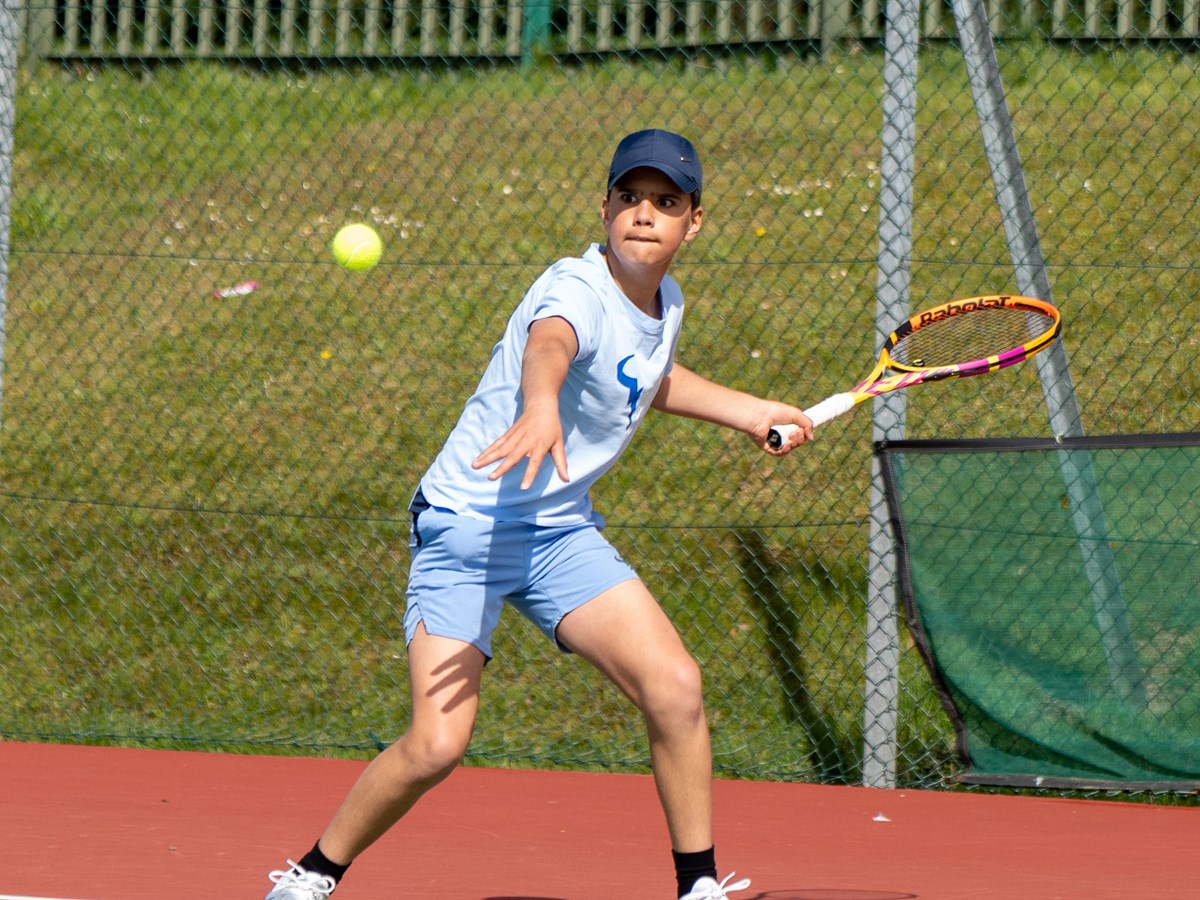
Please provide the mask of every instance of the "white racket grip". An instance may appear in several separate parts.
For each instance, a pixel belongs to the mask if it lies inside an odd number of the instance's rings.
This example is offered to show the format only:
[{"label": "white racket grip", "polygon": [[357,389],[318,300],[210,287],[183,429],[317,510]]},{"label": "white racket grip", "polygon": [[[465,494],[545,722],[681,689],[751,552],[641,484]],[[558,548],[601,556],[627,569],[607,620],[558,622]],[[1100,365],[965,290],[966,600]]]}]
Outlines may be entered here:
[{"label": "white racket grip", "polygon": [[[831,396],[805,411],[815,428],[849,411],[855,406],[856,399],[854,394],[845,392]],[[768,441],[770,446],[777,449],[783,445],[791,434],[799,428],[791,423],[772,427],[769,434]]]},{"label": "white racket grip", "polygon": [[804,412],[812,422],[814,428],[848,412],[853,408],[856,402],[856,396],[848,391],[833,395],[817,404]]}]

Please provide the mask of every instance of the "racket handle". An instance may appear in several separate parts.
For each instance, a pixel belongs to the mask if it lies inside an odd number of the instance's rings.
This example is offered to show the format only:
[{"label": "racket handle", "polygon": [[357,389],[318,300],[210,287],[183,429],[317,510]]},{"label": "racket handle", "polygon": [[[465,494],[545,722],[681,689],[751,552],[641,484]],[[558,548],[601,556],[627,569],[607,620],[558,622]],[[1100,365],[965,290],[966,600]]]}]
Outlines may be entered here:
[{"label": "racket handle", "polygon": [[[856,396],[848,391],[831,396],[805,411],[815,428],[849,411],[856,404]],[[786,424],[771,427],[768,437],[768,445],[775,449],[782,447],[786,440],[799,427],[792,424]]]}]

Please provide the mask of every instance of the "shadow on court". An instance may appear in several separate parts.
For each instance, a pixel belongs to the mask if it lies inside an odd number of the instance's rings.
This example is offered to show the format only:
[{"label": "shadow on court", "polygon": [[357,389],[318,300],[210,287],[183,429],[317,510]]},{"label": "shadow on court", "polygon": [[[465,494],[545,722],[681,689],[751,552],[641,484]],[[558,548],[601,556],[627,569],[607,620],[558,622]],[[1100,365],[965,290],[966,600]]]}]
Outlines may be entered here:
[{"label": "shadow on court", "polygon": [[[851,889],[785,889],[746,895],[745,900],[917,900],[918,895],[909,893],[900,893],[885,891],[866,891]],[[480,900],[569,900],[563,897],[519,896],[505,895],[484,897]]]}]

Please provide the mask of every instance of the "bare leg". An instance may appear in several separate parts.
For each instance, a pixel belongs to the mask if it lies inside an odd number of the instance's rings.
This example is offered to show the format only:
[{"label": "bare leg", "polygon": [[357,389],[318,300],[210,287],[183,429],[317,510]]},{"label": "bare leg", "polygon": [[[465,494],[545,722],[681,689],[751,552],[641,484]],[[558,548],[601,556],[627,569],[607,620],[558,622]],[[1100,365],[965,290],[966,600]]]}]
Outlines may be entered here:
[{"label": "bare leg", "polygon": [[641,581],[631,580],[615,586],[565,617],[556,632],[562,643],[594,665],[622,690],[642,712],[647,725],[655,783],[666,818],[673,849],[680,852],[696,852],[712,847],[712,764],[709,734],[704,712],[700,669],[683,645],[672,623]]},{"label": "bare leg", "polygon": [[478,649],[460,641],[428,635],[421,624],[409,645],[413,721],[405,734],[373,760],[350,791],[319,841],[322,852],[331,860],[347,865],[407,813],[423,794],[447,777],[460,761],[469,743],[476,718],[484,656]]}]

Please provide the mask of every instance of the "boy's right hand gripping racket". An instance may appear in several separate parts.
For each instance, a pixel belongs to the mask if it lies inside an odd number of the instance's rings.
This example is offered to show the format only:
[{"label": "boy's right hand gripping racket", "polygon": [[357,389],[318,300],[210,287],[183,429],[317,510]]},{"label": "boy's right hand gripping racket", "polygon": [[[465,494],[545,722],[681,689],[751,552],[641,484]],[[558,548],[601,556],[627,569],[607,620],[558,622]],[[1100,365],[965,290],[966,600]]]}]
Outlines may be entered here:
[{"label": "boy's right hand gripping racket", "polygon": [[[952,301],[916,314],[896,329],[884,343],[877,364],[869,376],[850,391],[836,394],[805,411],[815,428],[849,411],[859,402],[895,390],[942,379],[967,377],[996,371],[1023,361],[1050,346],[1062,330],[1059,311],[1052,305],[1042,300],[1012,295],[990,295]],[[797,426],[786,424],[772,427],[767,441],[772,448],[780,448]]]}]

